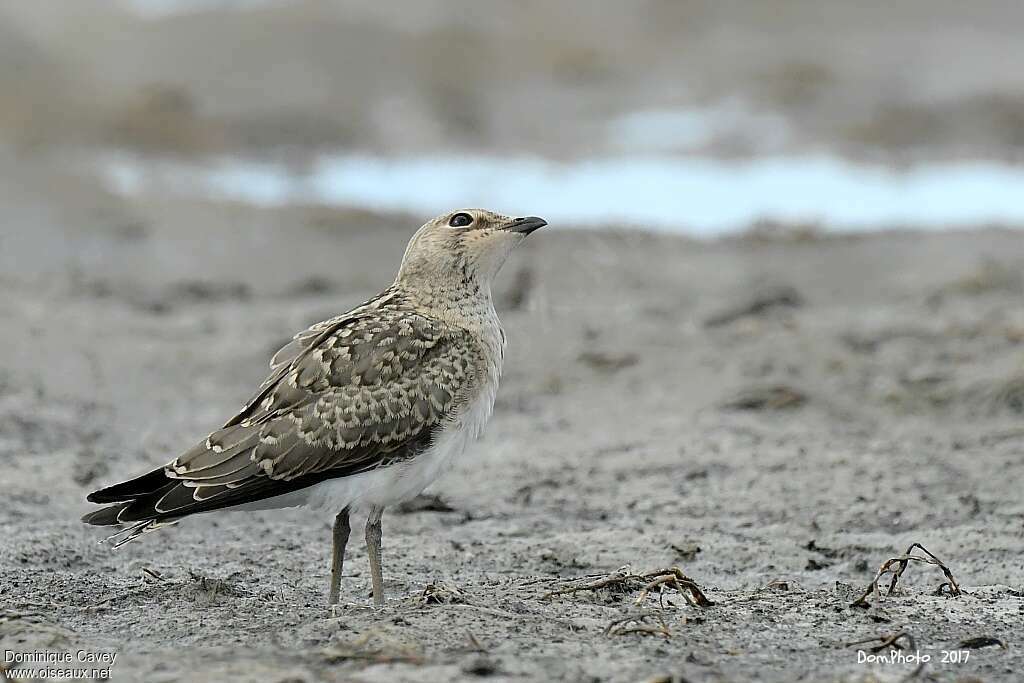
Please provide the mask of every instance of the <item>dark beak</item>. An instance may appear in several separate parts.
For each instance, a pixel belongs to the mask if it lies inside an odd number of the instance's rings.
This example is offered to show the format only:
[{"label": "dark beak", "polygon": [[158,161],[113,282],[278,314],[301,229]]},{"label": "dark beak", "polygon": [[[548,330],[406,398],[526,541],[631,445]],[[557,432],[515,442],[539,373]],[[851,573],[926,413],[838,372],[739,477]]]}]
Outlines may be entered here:
[{"label": "dark beak", "polygon": [[504,229],[522,234],[527,235],[538,229],[547,225],[547,221],[538,217],[520,217],[507,224]]}]

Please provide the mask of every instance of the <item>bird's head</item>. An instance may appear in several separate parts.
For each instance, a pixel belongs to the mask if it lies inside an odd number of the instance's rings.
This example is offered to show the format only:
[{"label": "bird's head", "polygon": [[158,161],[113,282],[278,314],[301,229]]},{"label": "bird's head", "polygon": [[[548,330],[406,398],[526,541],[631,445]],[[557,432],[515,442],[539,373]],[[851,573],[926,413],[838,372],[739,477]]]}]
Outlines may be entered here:
[{"label": "bird's head", "polygon": [[397,280],[410,286],[445,283],[460,283],[490,289],[491,283],[512,250],[523,241],[528,234],[547,224],[545,220],[537,217],[512,218],[482,209],[460,209],[439,216],[427,222],[411,238],[404,256]]}]

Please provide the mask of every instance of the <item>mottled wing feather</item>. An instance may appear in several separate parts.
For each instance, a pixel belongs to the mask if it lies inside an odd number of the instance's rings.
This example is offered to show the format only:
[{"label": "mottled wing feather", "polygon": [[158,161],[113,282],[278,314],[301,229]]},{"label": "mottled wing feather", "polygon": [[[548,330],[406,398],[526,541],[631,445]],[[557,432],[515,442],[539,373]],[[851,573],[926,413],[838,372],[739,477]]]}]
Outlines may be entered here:
[{"label": "mottled wing feather", "polygon": [[[339,318],[321,323],[300,334],[275,355],[270,376],[258,394],[230,422],[168,465],[164,473],[175,482],[153,494],[149,506],[157,515],[174,516],[266,497],[305,482],[366,471],[412,455],[428,441],[430,433],[459,408],[481,357],[469,336],[423,316],[407,313],[384,315],[379,309],[372,315]],[[123,522],[139,516],[128,510],[120,515]]]},{"label": "mottled wing feather", "polygon": [[352,323],[357,319],[347,315],[319,322],[294,336],[293,340],[277,351],[270,361],[271,373],[261,385],[258,391],[233,418],[226,423],[225,428],[239,423],[249,415],[253,410],[280,381],[293,365],[299,361],[328,336],[347,324]]}]

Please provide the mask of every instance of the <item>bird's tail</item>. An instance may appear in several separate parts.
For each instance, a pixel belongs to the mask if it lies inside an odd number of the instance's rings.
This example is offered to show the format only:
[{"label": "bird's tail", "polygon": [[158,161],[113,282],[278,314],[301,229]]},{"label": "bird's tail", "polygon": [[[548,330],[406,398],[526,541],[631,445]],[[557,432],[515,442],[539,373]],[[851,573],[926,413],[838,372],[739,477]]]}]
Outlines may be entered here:
[{"label": "bird's tail", "polygon": [[[178,519],[157,520],[149,519],[140,521],[120,529],[115,533],[101,540],[100,543],[110,543],[113,549],[117,549],[126,544],[137,539],[143,535],[178,522]],[[122,522],[118,521],[117,516],[129,503],[107,507],[83,516],[82,521],[89,524],[101,526],[122,526]]]},{"label": "bird's tail", "polygon": [[[94,492],[87,496],[88,501],[96,503],[116,503],[85,515],[80,519],[85,523],[98,526],[120,526],[126,523],[119,517],[139,497],[154,493],[168,483],[162,467],[141,476]],[[145,519],[136,520],[100,542],[110,542],[115,549],[144,535],[165,526],[176,523],[177,519]]]},{"label": "bird's tail", "polygon": [[129,503],[121,503],[90,512],[82,517],[81,521],[87,524],[99,526],[108,526],[122,524],[118,519],[118,515]]},{"label": "bird's tail", "polygon": [[[110,503],[131,501],[145,495],[153,493],[167,484],[168,480],[164,473],[164,469],[161,467],[138,477],[92,492],[87,497],[87,501],[95,503]],[[111,522],[92,521],[82,518],[90,524],[110,524]]]}]

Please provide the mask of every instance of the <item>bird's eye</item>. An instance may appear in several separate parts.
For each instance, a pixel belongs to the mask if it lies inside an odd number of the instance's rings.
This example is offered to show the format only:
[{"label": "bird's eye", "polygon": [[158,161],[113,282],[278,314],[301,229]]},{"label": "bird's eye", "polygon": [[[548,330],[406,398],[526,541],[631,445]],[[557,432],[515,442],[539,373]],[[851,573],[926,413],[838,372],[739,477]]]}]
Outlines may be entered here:
[{"label": "bird's eye", "polygon": [[471,225],[474,219],[470,214],[462,212],[453,215],[448,222],[449,226],[454,227],[463,227]]}]

